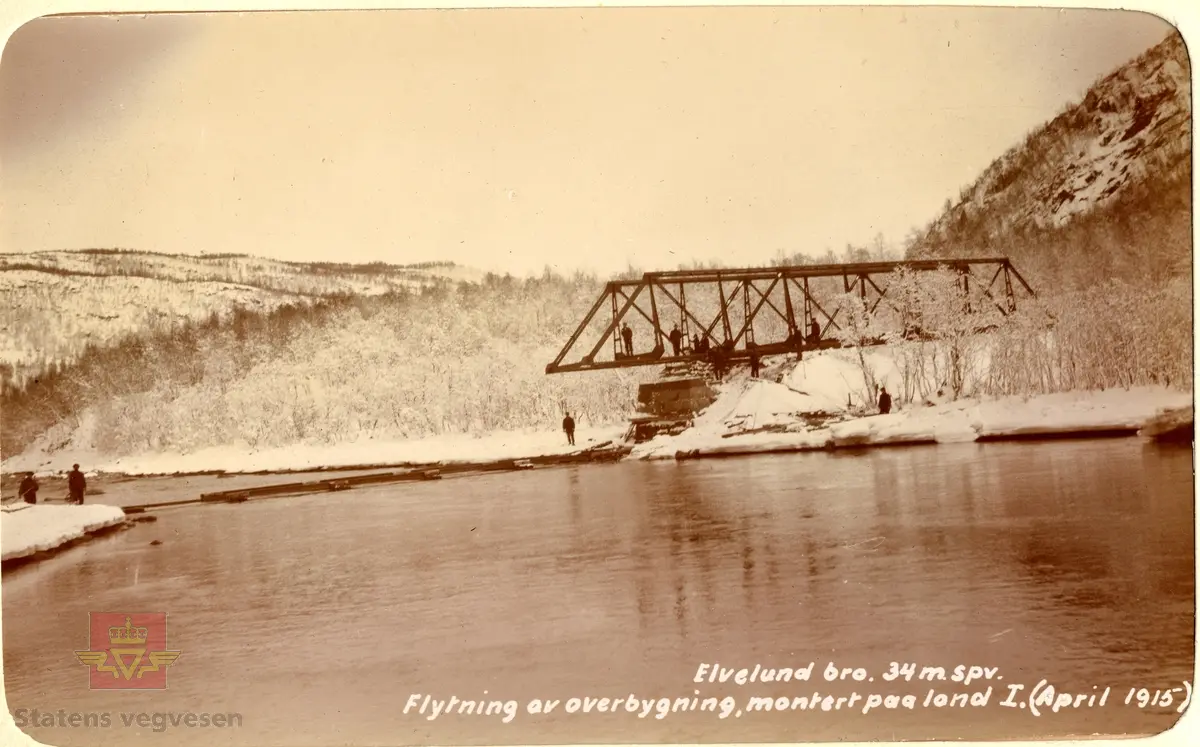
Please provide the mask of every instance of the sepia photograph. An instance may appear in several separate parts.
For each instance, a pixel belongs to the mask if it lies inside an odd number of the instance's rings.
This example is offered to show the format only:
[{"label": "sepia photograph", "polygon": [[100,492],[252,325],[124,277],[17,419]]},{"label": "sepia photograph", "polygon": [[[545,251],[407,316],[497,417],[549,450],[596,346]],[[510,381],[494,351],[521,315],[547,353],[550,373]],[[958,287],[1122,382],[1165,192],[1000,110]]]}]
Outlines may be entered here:
[{"label": "sepia photograph", "polygon": [[1192,68],[1186,28],[1139,10],[961,6],[807,6],[565,7],[48,14],[18,26],[0,55],[0,592],[2,743],[68,747],[665,744],[1121,739],[1170,733],[1183,745],[1196,671]]}]

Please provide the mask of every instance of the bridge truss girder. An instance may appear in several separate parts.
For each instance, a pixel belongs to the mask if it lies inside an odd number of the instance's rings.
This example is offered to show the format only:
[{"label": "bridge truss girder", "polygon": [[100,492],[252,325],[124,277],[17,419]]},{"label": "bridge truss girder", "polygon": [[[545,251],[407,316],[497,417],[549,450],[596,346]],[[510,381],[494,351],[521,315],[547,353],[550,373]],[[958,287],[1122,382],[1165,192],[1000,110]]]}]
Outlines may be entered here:
[{"label": "bridge truss girder", "polygon": [[[696,360],[701,354],[692,349],[690,329],[712,347],[725,346],[725,361],[749,359],[752,347],[759,356],[840,347],[840,343],[828,334],[841,328],[837,321],[839,308],[827,309],[830,298],[811,287],[816,280],[840,279],[841,292],[858,294],[872,313],[887,296],[886,276],[902,267],[919,273],[947,269],[958,272],[966,289],[971,287],[1004,314],[1015,312],[1019,288],[1028,298],[1036,295],[1006,257],[789,266],[765,268],[647,272],[639,280],[609,281],[557,357],[545,367],[546,374],[630,367]],[[648,323],[655,342],[652,348],[642,353],[625,354],[619,330],[632,318]],[[595,320],[607,301],[612,314],[596,342],[577,360],[564,362]],[[687,291],[698,287],[716,290],[718,310],[706,324],[693,304],[689,307]],[[755,325],[764,315],[787,330],[785,339],[760,342],[755,339]],[[678,357],[668,346],[669,333],[665,328],[665,314],[677,315],[685,343]],[[611,338],[613,358],[597,360],[597,356]],[[810,336],[812,323],[817,322],[819,335]]]}]

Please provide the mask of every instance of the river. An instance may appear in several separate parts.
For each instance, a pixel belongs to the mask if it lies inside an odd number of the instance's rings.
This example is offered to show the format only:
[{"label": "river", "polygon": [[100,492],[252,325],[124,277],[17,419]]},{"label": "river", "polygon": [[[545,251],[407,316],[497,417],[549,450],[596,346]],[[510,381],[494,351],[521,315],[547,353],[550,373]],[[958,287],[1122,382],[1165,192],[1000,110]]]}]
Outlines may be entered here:
[{"label": "river", "polygon": [[[1029,443],[968,444],[661,463],[632,462],[481,475],[225,505],[198,505],[157,511],[158,520],[78,547],[3,576],[4,680],[10,712],[108,713],[111,721],[24,728],[41,741],[62,745],[194,744],[198,745],[487,744],[1047,738],[1075,734],[1150,734],[1172,726],[1177,708],[1124,703],[1130,687],[1168,690],[1193,681],[1195,579],[1192,451],[1119,439]],[[73,652],[89,648],[89,612],[166,612],[169,649],[180,651],[164,690],[94,690]],[[807,682],[696,682],[701,663],[725,670],[814,666]],[[120,715],[141,713],[237,713],[235,726],[125,726]],[[417,713],[425,695],[515,702],[515,715],[450,713]],[[195,484],[176,478],[113,485],[123,503],[194,495]],[[1041,680],[1070,693],[1107,696],[1105,704],[1058,710],[1025,702]],[[729,697],[728,710],[678,709],[663,716],[637,700]],[[930,690],[948,695],[971,693],[986,706],[925,706]],[[789,710],[750,710],[750,697],[786,696]],[[991,678],[968,684],[952,680],[957,665],[977,666]],[[551,713],[528,713],[532,698],[561,701]],[[893,662],[913,665],[911,679],[885,677]],[[864,715],[865,697],[912,694],[885,702]],[[798,695],[817,709],[791,711]],[[826,682],[830,661],[839,676],[846,680]],[[1007,707],[1013,684],[1025,686]]]}]

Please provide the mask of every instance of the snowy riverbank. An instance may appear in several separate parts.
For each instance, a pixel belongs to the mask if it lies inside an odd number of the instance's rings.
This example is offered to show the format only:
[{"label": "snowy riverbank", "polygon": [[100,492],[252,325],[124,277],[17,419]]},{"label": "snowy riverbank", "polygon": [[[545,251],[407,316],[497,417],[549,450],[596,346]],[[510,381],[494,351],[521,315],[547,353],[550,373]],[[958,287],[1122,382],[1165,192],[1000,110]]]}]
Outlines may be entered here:
[{"label": "snowy riverbank", "polygon": [[[681,452],[686,456],[746,454],[847,447],[963,442],[1045,436],[1134,432],[1164,408],[1187,406],[1191,395],[1159,389],[1134,389],[1054,394],[1028,398],[1003,398],[985,401],[968,400],[926,407],[918,406],[885,415],[850,418],[821,427],[811,427],[795,412],[779,411],[768,403],[745,419],[702,423],[678,435],[657,438],[634,448],[630,458],[674,458]],[[746,388],[760,400],[775,401],[779,384],[756,382]],[[769,422],[768,430],[746,430],[743,422]]]},{"label": "snowy riverbank", "polygon": [[478,436],[458,434],[403,441],[368,439],[342,444],[300,444],[277,448],[254,450],[234,445],[215,447],[184,454],[150,454],[115,457],[88,450],[67,450],[48,453],[36,449],[5,461],[3,471],[7,473],[30,471],[41,474],[61,471],[76,462],[87,471],[133,475],[163,475],[223,470],[227,472],[294,471],[384,465],[483,462],[570,454],[602,443],[620,440],[628,427],[623,424],[617,426],[582,428],[575,432],[576,446],[570,446],[562,432],[540,431],[499,432]]},{"label": "snowy riverbank", "polygon": [[6,506],[0,514],[0,562],[6,562],[53,550],[95,532],[124,523],[127,518],[120,507],[96,504],[74,505],[55,505],[14,503]]},{"label": "snowy riverbank", "polygon": [[[969,398],[952,401],[938,395],[918,402],[898,402],[890,414],[870,414],[861,407],[862,375],[846,357],[835,352],[811,356],[800,362],[771,366],[771,376],[752,380],[741,371],[720,386],[719,399],[696,418],[691,428],[677,435],[659,437],[635,447],[630,457],[648,459],[778,452],[828,448],[962,442],[1044,436],[1079,435],[1123,432],[1131,435],[1164,409],[1190,406],[1192,394],[1155,386],[1090,392],[1067,392],[1025,397]],[[874,368],[885,385],[899,378],[885,351],[872,352]]]}]

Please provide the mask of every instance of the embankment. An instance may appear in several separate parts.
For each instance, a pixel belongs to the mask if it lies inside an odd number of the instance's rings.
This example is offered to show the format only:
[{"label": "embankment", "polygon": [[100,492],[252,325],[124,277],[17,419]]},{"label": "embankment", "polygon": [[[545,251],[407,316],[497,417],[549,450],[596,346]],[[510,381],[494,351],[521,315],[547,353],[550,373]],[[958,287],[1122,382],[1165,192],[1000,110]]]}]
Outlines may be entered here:
[{"label": "embankment", "polygon": [[[847,357],[832,352],[813,355],[802,362],[781,367],[775,381],[749,378],[741,371],[721,385],[719,398],[695,418],[692,427],[676,435],[659,437],[634,447],[630,457],[644,459],[678,459],[845,448],[1076,437],[1132,436],[1163,412],[1191,405],[1192,393],[1159,387],[1064,392],[1024,397],[970,397],[953,401],[939,394],[917,402],[900,402],[886,415],[862,405],[863,375]],[[877,351],[875,368],[883,382],[899,378],[884,351]]]},{"label": "embankment", "polygon": [[93,537],[130,526],[130,522],[120,507],[96,504],[74,505],[56,505],[15,503],[5,506],[0,516],[0,563],[6,570],[17,565],[44,558]]}]

